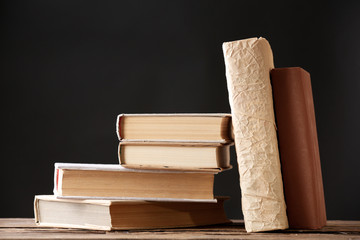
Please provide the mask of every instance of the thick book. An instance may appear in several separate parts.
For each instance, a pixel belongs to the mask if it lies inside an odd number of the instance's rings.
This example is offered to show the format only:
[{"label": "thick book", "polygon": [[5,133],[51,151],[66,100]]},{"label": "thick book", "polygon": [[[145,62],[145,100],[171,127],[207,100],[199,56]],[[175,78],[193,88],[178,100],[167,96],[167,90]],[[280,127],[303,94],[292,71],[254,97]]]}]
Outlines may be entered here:
[{"label": "thick book", "polygon": [[223,50],[226,69],[226,74],[234,133],[235,146],[239,170],[239,175],[242,199],[241,200],[246,232],[255,232],[275,230],[288,228],[284,195],[274,115],[272,93],[270,81],[270,70],[274,67],[272,50],[268,41],[261,37],[223,43]]},{"label": "thick book", "polygon": [[199,142],[219,142],[224,143],[233,141],[231,127],[231,114],[216,113],[212,114],[121,114],[117,116],[116,130],[119,140],[126,141],[153,141],[153,140],[166,142],[170,141]]},{"label": "thick book", "polygon": [[227,223],[230,222],[227,218],[224,211],[223,204],[225,198],[219,198],[217,202],[212,203],[196,202],[163,202],[119,200],[97,200],[57,199],[55,196],[37,195],[34,202],[35,220],[38,226],[54,227],[77,228],[100,230],[117,230],[140,229],[168,228],[198,226]]},{"label": "thick book", "polygon": [[292,67],[290,68],[276,68],[271,71],[271,78],[274,100],[275,112],[278,131],[278,136],[280,156],[284,186],[284,190],[287,208],[287,214],[290,228],[318,229],[326,225],[326,214],[322,176],[319,151],[315,116],[310,75],[307,71],[299,67]]},{"label": "thick book", "polygon": [[217,171],[210,171],[206,172],[202,171],[151,170],[147,169],[132,169],[126,168],[118,164],[87,164],[65,163],[55,163],[54,190],[54,195],[60,198],[95,198],[118,199],[133,199],[162,200],[201,201],[215,201],[213,193],[214,175]]},{"label": "thick book", "polygon": [[165,144],[162,142],[125,142],[119,142],[119,148],[118,152],[120,164],[126,167],[133,168],[158,169],[172,169],[195,170],[203,170],[208,171],[209,169],[221,171],[226,170],[231,168],[230,161],[230,144],[198,143],[179,143]]}]

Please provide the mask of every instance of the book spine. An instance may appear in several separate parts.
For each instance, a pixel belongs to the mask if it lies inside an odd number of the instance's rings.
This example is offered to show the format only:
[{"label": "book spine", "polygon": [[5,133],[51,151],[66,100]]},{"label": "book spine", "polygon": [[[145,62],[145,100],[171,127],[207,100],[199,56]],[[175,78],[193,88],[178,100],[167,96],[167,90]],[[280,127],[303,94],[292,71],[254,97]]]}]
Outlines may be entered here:
[{"label": "book spine", "polygon": [[283,229],[288,227],[281,172],[275,124],[270,77],[270,70],[274,67],[271,47],[265,38],[252,38],[238,41],[224,43],[223,48],[226,70],[226,74],[234,133],[242,196],[242,205],[245,227],[248,232],[253,232]]},{"label": "book spine", "polygon": [[274,103],[278,134],[280,155],[285,196],[287,207],[287,212],[290,228],[314,229],[318,229],[322,227],[326,224],[326,214],[320,160],[316,127],[315,113],[311,85],[310,74],[301,68],[294,67],[292,68],[280,68],[271,70],[271,79],[274,99]]},{"label": "book spine", "polygon": [[122,154],[123,153],[122,148],[123,148],[120,140],[118,147],[118,156],[119,164],[122,165],[124,164]]},{"label": "book spine", "polygon": [[59,176],[59,170],[55,164],[54,173],[54,186],[53,191],[54,195],[57,195],[58,193]]},{"label": "book spine", "polygon": [[39,198],[38,200],[37,196],[35,196],[34,201],[34,214],[35,222],[38,226],[40,221],[39,205]]},{"label": "book spine", "polygon": [[124,116],[124,114],[120,114],[117,116],[116,127],[116,133],[119,140],[122,140],[123,139],[121,126],[122,120]]},{"label": "book spine", "polygon": [[57,167],[57,164],[55,164],[54,177],[54,183],[53,194],[56,196],[58,196],[62,194],[62,183],[63,171]]}]

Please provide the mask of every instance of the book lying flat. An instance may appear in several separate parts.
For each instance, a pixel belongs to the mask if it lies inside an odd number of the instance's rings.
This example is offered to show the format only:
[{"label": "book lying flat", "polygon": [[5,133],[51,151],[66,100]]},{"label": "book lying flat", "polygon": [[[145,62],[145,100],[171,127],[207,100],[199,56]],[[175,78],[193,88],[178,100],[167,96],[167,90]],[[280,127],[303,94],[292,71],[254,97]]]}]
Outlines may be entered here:
[{"label": "book lying flat", "polygon": [[278,131],[279,147],[285,196],[287,208],[287,214],[290,228],[314,229],[318,229],[326,225],[326,213],[318,143],[316,127],[315,113],[311,85],[310,74],[303,69],[298,67],[290,68],[276,68],[271,71],[271,78],[274,100],[275,112]]},{"label": "book lying flat", "polygon": [[219,198],[217,202],[213,203],[195,202],[160,202],[120,200],[98,200],[58,199],[55,196],[37,195],[34,202],[35,222],[40,226],[54,227],[77,228],[100,230],[117,230],[140,229],[168,228],[198,226],[226,223],[230,222],[227,218],[224,212],[223,205],[225,198]]},{"label": "book lying flat", "polygon": [[165,144],[161,142],[119,142],[119,160],[121,165],[131,168],[141,168],[160,169],[165,168],[189,170],[200,170],[202,169],[207,170],[211,169],[219,171],[229,169],[231,168],[230,161],[230,144],[188,143],[179,143]]},{"label": "book lying flat", "polygon": [[96,198],[119,199],[136,199],[159,200],[203,201],[215,201],[213,194],[214,175],[216,171],[209,172],[157,170],[129,169],[117,164],[86,164],[64,163],[55,163],[54,190],[54,195],[60,198]]},{"label": "book lying flat", "polygon": [[231,114],[219,113],[217,114],[120,114],[117,119],[116,130],[119,140],[132,141],[150,141],[154,140],[161,141],[174,141],[197,142],[220,142],[224,143],[233,141],[231,127]]}]

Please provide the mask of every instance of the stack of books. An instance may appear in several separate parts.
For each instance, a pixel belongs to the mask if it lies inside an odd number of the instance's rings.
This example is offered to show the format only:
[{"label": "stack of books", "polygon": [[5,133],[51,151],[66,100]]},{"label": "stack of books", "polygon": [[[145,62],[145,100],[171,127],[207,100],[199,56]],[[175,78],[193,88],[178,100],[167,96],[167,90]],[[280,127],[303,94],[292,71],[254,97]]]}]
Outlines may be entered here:
[{"label": "stack of books", "polygon": [[231,168],[229,149],[233,142],[231,132],[231,114],[120,114],[117,119],[117,134],[119,138],[119,164],[92,164],[56,163],[54,177],[54,195],[41,195],[35,196],[35,220],[38,225],[43,226],[108,230],[162,228],[195,226],[217,224],[229,222],[224,211],[223,204],[226,197],[216,197],[213,192],[214,182],[214,175]]}]

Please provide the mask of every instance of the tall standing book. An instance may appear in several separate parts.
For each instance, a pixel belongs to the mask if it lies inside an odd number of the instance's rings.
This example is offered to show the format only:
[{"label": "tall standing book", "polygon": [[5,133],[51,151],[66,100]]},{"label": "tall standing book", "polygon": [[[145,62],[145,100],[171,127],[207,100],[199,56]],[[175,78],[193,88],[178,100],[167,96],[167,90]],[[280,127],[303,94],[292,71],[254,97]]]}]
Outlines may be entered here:
[{"label": "tall standing book", "polygon": [[271,78],[274,100],[275,112],[278,131],[279,147],[285,196],[287,208],[287,214],[290,228],[318,229],[326,225],[326,213],[321,169],[316,126],[315,113],[311,85],[310,74],[300,67],[293,67],[291,68],[276,68],[271,71]]},{"label": "tall standing book", "polygon": [[211,169],[219,171],[229,169],[231,168],[230,161],[230,154],[229,152],[230,144],[212,143],[191,143],[179,142],[170,144],[162,142],[125,142],[119,142],[119,162],[124,166],[132,168],[150,168],[159,169],[163,168],[172,169],[186,169],[207,170]]},{"label": "tall standing book", "polygon": [[194,171],[149,170],[131,169],[125,168],[120,165],[104,164],[85,164],[63,163],[55,163],[54,191],[54,195],[61,198],[97,198],[120,199],[136,199],[159,200],[206,201],[210,202],[215,201],[213,191],[214,175],[217,171],[198,172]]},{"label": "tall standing book", "polygon": [[120,114],[117,119],[117,133],[119,140],[128,141],[150,141],[154,140],[168,141],[203,142],[219,142],[224,143],[232,141],[231,122],[231,114],[223,114],[220,113],[216,114]]},{"label": "tall standing book", "polygon": [[236,153],[238,162],[242,200],[242,206],[246,231],[253,232],[286,229],[288,225],[281,173],[273,106],[269,71],[274,67],[272,50],[267,40],[263,38],[251,38],[242,40],[224,43],[223,48],[229,97],[229,102],[231,107],[234,132]]},{"label": "tall standing book", "polygon": [[98,200],[58,199],[54,196],[39,195],[35,197],[34,205],[35,213],[35,221],[40,226],[93,229],[98,230],[116,230],[141,229],[184,227],[228,223],[229,221],[226,217],[223,207],[224,198],[219,198],[217,202],[212,203],[196,202],[162,202],[117,200]]}]

